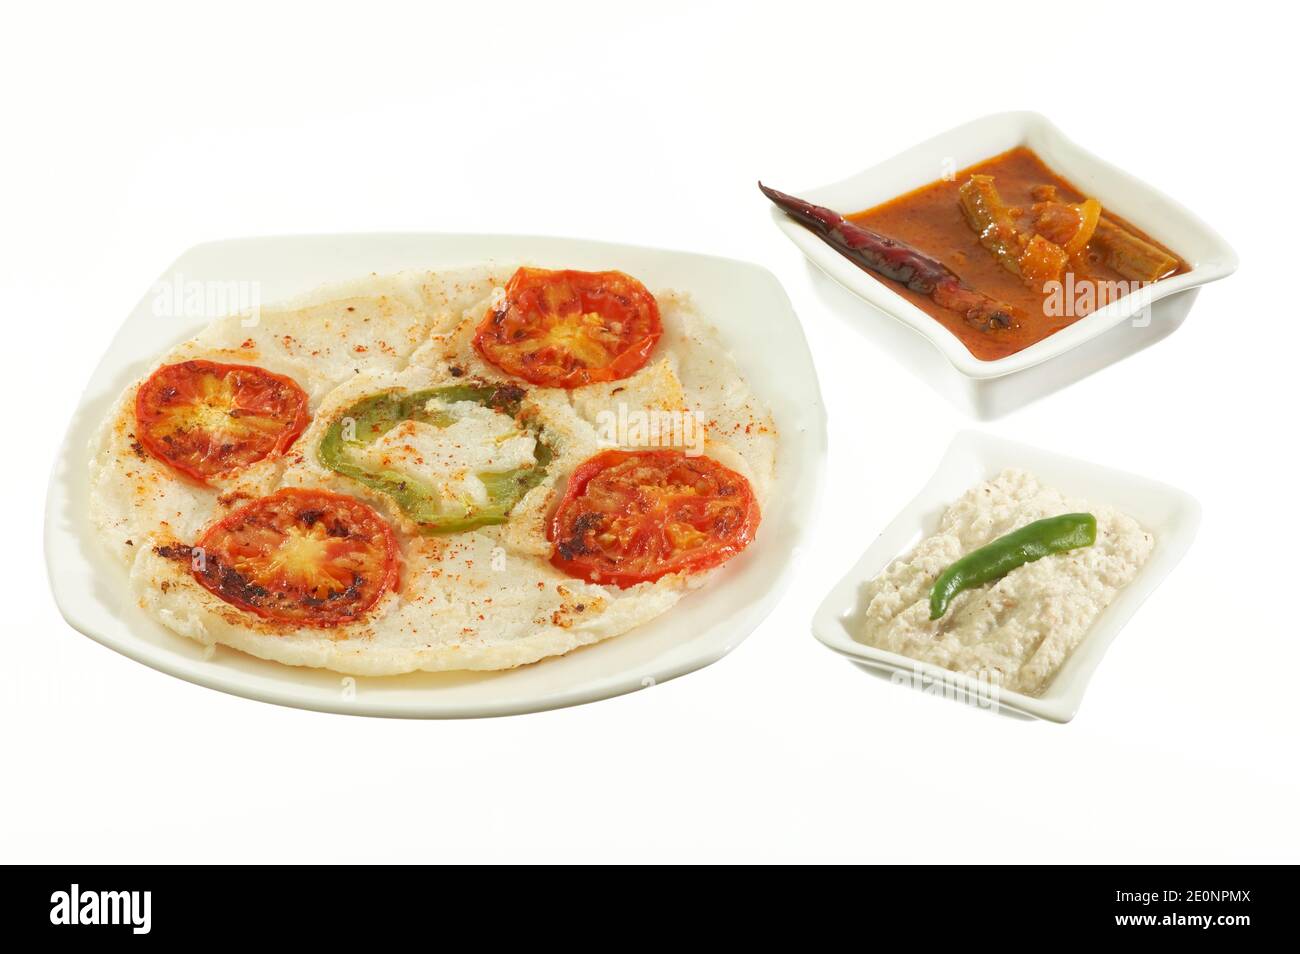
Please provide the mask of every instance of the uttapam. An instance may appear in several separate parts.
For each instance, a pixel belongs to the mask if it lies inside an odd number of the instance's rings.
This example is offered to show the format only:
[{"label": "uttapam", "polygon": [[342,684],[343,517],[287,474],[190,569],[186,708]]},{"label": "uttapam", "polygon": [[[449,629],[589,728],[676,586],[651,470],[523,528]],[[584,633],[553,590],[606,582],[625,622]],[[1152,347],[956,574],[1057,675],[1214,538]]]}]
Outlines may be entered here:
[{"label": "uttapam", "polygon": [[332,286],[255,316],[224,316],[159,359],[115,401],[91,445],[91,518],[107,549],[128,568],[132,595],[145,612],[181,636],[286,664],[375,676],[418,671],[505,669],[537,662],[626,632],[664,613],[757,540],[775,471],[779,440],[774,422],[687,293],[649,289],[624,273],[488,265],[449,271],[412,271]]}]

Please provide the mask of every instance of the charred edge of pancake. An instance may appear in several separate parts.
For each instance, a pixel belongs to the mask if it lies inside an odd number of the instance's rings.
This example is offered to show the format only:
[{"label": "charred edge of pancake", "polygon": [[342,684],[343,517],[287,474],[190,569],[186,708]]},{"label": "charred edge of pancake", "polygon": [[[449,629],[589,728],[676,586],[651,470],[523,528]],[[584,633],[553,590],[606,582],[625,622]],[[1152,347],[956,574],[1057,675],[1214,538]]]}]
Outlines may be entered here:
[{"label": "charred edge of pancake", "polygon": [[[153,551],[165,559],[186,564],[195,575],[203,578],[215,594],[235,600],[252,607],[262,608],[278,605],[279,601],[271,592],[249,580],[235,569],[226,565],[213,555],[202,552],[202,570],[194,567],[194,552],[197,548],[181,544],[157,546]],[[344,601],[350,602],[358,599],[365,584],[365,579],[359,574],[354,573],[352,582],[344,590],[332,591],[324,598],[303,597],[302,603],[315,607],[334,604]]]},{"label": "charred edge of pancake", "polygon": [[569,560],[579,555],[584,555],[596,552],[586,545],[585,540],[586,534],[599,529],[600,525],[604,522],[605,514],[597,511],[590,511],[579,515],[575,520],[568,538],[557,543],[557,550],[563,559]]},{"label": "charred edge of pancake", "polygon": [[494,390],[486,403],[489,408],[508,413],[512,416],[517,416],[521,404],[527,393],[525,389],[516,385],[501,385]]}]

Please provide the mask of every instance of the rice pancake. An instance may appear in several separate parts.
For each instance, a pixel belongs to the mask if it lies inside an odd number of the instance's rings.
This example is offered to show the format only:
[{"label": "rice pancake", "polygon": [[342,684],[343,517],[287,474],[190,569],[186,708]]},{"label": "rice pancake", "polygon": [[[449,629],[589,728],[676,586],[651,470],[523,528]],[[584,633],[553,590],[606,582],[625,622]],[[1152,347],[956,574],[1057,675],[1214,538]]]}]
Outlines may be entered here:
[{"label": "rice pancake", "polygon": [[[569,369],[556,386],[541,386],[507,369],[530,360],[526,351],[486,349],[476,339],[489,316],[501,310],[515,267],[481,266],[441,272],[407,272],[332,286],[250,318],[223,317],[158,359],[114,404],[91,445],[91,517],[107,548],[129,568],[132,595],[146,612],[179,635],[287,664],[369,675],[520,666],[619,635],[660,615],[718,571],[720,563],[676,553],[656,564],[642,552],[635,575],[596,575],[557,560],[551,525],[573,474],[599,455],[646,447],[708,462],[707,468],[753,496],[753,535],[773,481],[778,437],[769,413],[752,395],[727,351],[684,293],[655,291],[655,338],[631,364],[617,348],[574,344],[576,359],[546,351],[546,360]],[[576,530],[607,559],[637,542],[611,543],[614,529],[630,524],[585,514]],[[658,548],[696,545],[695,535],[670,528],[656,538]],[[547,317],[547,341],[572,342],[581,329],[554,328],[563,311]],[[573,320],[598,323],[601,300],[588,298]],[[727,558],[749,541],[728,541]]]}]

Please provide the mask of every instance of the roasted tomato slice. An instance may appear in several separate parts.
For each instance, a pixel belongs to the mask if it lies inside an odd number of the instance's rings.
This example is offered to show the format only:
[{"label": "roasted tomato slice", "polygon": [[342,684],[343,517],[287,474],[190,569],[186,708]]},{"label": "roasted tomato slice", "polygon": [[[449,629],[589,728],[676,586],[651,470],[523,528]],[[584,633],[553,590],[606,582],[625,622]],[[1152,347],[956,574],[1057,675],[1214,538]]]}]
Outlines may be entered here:
[{"label": "roasted tomato slice", "polygon": [[202,482],[248,466],[274,453],[283,453],[308,424],[307,395],[292,379],[257,367],[193,360],[161,367],[140,386],[136,399],[137,439],[152,455],[186,476]]},{"label": "roasted tomato slice", "polygon": [[643,366],[662,332],[657,301],[639,281],[621,272],[555,271],[520,267],[506,285],[504,300],[489,311],[475,333],[474,346],[490,364],[539,386],[570,388],[625,378]]},{"label": "roasted tomato slice", "polygon": [[678,449],[634,451],[609,450],[594,456],[576,468],[547,533],[553,543],[552,564],[570,575],[595,583],[612,583],[623,588],[675,572],[695,572],[717,566],[743,550],[753,538],[760,520],[759,506],[746,478],[705,456],[690,457]]},{"label": "roasted tomato slice", "polygon": [[397,581],[397,546],[388,523],[370,506],[352,497],[314,489],[285,488],[239,508],[208,528],[193,548],[162,548],[159,552],[168,557],[190,559],[192,572],[200,584],[222,600],[269,620],[309,627],[330,627],[355,620],[369,610]]}]

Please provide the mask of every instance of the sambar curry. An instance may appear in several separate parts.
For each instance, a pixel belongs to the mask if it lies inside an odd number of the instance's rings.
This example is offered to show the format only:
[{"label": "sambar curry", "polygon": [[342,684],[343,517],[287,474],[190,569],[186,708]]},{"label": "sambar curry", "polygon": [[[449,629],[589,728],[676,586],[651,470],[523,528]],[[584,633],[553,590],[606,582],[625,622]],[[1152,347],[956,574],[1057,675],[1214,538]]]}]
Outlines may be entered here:
[{"label": "sambar curry", "polygon": [[823,239],[945,326],[980,360],[994,360],[1014,354],[1146,284],[1190,269],[1186,262],[1053,172],[1031,149],[1018,147],[875,207],[845,216],[761,185],[763,192],[784,211],[822,235]]}]

